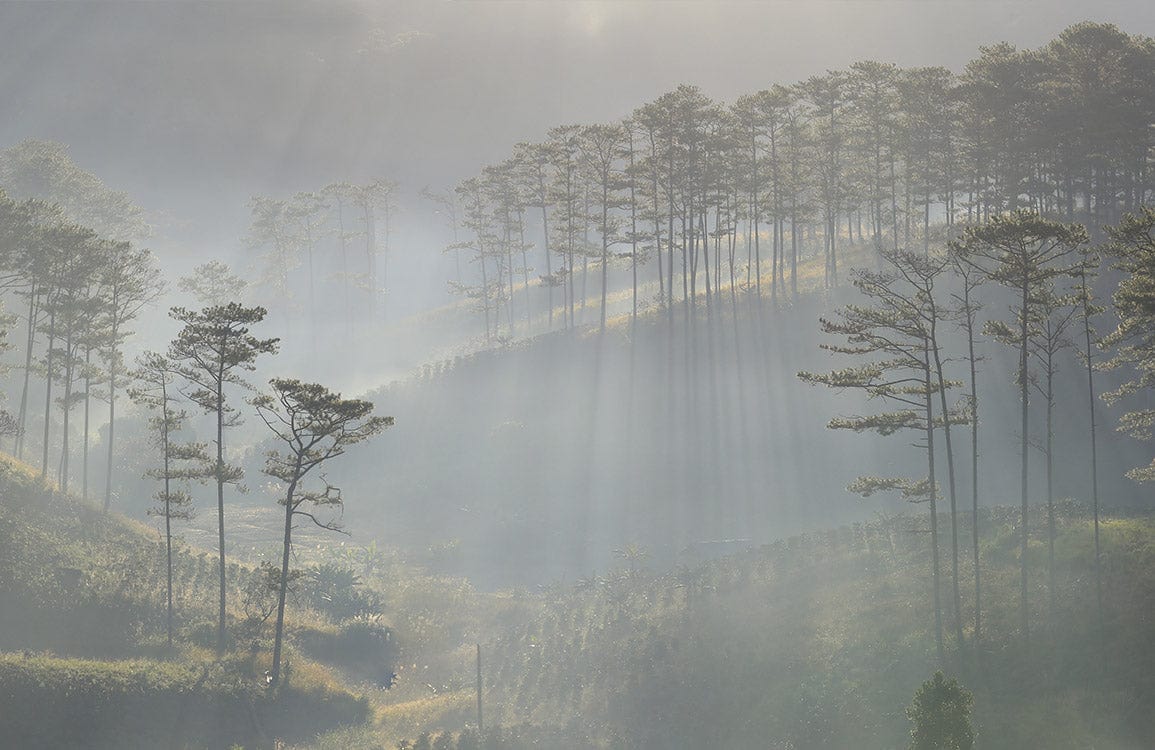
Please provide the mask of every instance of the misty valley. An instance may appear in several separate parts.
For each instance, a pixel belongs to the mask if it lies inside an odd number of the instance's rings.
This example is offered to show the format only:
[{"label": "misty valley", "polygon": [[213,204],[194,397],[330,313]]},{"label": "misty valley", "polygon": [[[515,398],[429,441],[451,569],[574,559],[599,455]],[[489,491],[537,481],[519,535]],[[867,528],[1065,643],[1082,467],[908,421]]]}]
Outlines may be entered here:
[{"label": "misty valley", "polygon": [[[1084,21],[1085,9],[1064,8],[1044,37],[1014,16],[906,4],[398,3],[34,4],[0,7],[10,67],[28,75],[5,86],[17,117],[0,135],[0,748],[361,750],[1017,748],[1139,750],[1155,746],[1155,406],[1155,17],[1132,3],[1119,4],[1120,23]],[[823,60],[743,66],[728,54],[751,49],[720,8],[775,36],[758,54],[787,54],[787,30],[862,25],[864,59],[818,44]],[[638,61],[657,39],[692,40],[695,33],[727,50],[700,72],[731,75],[727,86],[680,83]],[[901,11],[956,19],[966,51],[895,43],[894,64],[864,29]],[[582,63],[619,54],[637,63],[637,82],[604,77]]]}]

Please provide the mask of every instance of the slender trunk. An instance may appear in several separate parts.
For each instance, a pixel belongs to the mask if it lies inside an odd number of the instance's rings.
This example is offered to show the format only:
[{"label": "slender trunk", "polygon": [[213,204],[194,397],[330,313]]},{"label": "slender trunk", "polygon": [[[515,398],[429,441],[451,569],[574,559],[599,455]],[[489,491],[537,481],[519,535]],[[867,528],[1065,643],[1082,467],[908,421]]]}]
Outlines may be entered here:
[{"label": "slender trunk", "polygon": [[1028,574],[1028,430],[1029,425],[1028,406],[1028,325],[1029,281],[1025,272],[1021,282],[1020,335],[1020,362],[1019,371],[1021,410],[1020,441],[1021,467],[1020,570],[1020,618],[1024,647],[1029,649]]},{"label": "slender trunk", "polygon": [[482,288],[481,292],[485,323],[485,335],[487,346],[491,341],[490,327],[489,286],[485,258],[484,249],[479,240],[479,252],[478,257],[482,275]]},{"label": "slender trunk", "polygon": [[514,286],[514,261],[512,244],[513,236],[508,209],[505,209],[504,227],[508,284],[509,289],[507,303],[507,319],[511,338],[515,337],[515,328],[513,308]]},{"label": "slender trunk", "polygon": [[23,460],[25,443],[24,439],[27,422],[28,400],[33,352],[35,342],[36,322],[39,312],[37,303],[38,297],[36,285],[32,284],[29,294],[28,329],[27,330],[24,372],[20,403],[15,453],[16,457]]},{"label": "slender trunk", "polygon": [[1082,276],[1082,282],[1085,349],[1084,355],[1086,359],[1091,453],[1091,466],[1094,536],[1095,559],[1096,595],[1099,629],[1102,636],[1103,626],[1103,605],[1101,561],[1098,482],[1097,477],[1097,441],[1095,407],[1094,368],[1092,357],[1092,331],[1090,319],[1090,299],[1085,276]]},{"label": "slender trunk", "polygon": [[798,254],[797,219],[796,215],[797,211],[796,199],[792,208],[791,221],[791,297],[793,302],[797,302],[798,296],[797,273]]},{"label": "slender trunk", "polygon": [[217,654],[224,654],[226,643],[226,569],[225,546],[224,497],[224,462],[223,439],[224,417],[224,399],[223,395],[224,373],[223,360],[225,343],[222,339],[221,346],[222,361],[216,373],[216,412],[217,418],[216,435],[217,439],[216,472],[218,511],[218,523],[219,597],[217,643]]},{"label": "slender trunk", "polygon": [[1053,387],[1054,369],[1052,343],[1048,342],[1046,366],[1046,426],[1045,449],[1048,527],[1048,581],[1050,613],[1053,625],[1056,612],[1055,555],[1054,547],[1056,530],[1053,497],[1053,421],[1054,391]]},{"label": "slender trunk", "polygon": [[[933,354],[942,415],[948,472],[948,482],[951,522],[952,582],[952,591],[956,637],[960,650],[965,645],[961,621],[961,601],[959,581],[959,553],[956,482],[950,416],[946,398],[946,381],[944,374],[941,355],[937,340],[936,321],[931,319],[931,350]],[[931,306],[931,316],[938,317],[937,309]]]},{"label": "slender trunk", "polygon": [[753,214],[752,218],[754,241],[756,296],[760,302],[762,286],[761,277],[760,234],[760,220],[761,222],[758,183],[758,168],[756,139],[752,130],[751,144],[752,150],[752,198]]},{"label": "slender trunk", "polygon": [[[110,331],[110,346],[108,367],[109,389],[109,429],[106,468],[106,482],[103,512],[107,513],[110,507],[112,495],[113,467],[116,407],[116,396],[118,352],[116,344],[119,333],[119,320],[114,318]],[[114,306],[118,304],[118,300],[114,296],[113,301]]]},{"label": "slender trunk", "polygon": [[276,619],[273,661],[271,673],[271,686],[279,684],[284,623],[284,615],[287,590],[289,562],[291,547],[291,538],[294,495],[301,467],[301,459],[298,455],[293,480],[289,485],[286,496],[281,568],[278,593],[277,621]]},{"label": "slender trunk", "polygon": [[56,314],[54,309],[50,314],[48,344],[46,359],[46,387],[44,412],[45,416],[43,435],[41,479],[47,479],[49,452],[51,404],[54,370],[55,328]]},{"label": "slender trunk", "polygon": [[934,447],[934,430],[932,384],[928,346],[924,345],[923,359],[924,375],[927,449],[928,463],[928,497],[929,495],[932,554],[933,600],[934,605],[936,646],[940,665],[945,665],[945,655],[940,590],[940,578],[939,547],[937,521],[937,492],[935,474]]},{"label": "slender trunk", "polygon": [[173,645],[173,575],[172,552],[171,509],[171,457],[169,431],[169,418],[167,389],[163,381],[164,375],[162,374],[161,392],[162,414],[162,432],[163,454],[165,530],[166,544],[166,597],[167,601],[166,620],[167,644],[170,651]]},{"label": "slender trunk", "polygon": [[606,326],[606,310],[607,306],[609,249],[608,226],[608,183],[609,177],[608,173],[603,173],[602,178],[601,224],[602,246],[601,293],[600,318],[600,334],[604,334]]},{"label": "slender trunk", "polygon": [[972,527],[973,557],[975,588],[975,623],[974,640],[977,654],[981,637],[981,572],[979,546],[979,444],[978,440],[979,429],[977,389],[977,373],[974,340],[974,314],[970,300],[971,289],[968,282],[964,279],[964,303],[968,344],[968,359],[970,374],[971,429],[972,451]]},{"label": "slender trunk", "polygon": [[530,286],[528,274],[527,244],[525,238],[525,222],[522,208],[519,207],[517,214],[518,235],[522,262],[523,284],[523,290],[525,305],[526,327],[526,335],[529,336],[532,322],[532,316],[530,294]]},{"label": "slender trunk", "polygon": [[65,357],[64,370],[65,381],[64,386],[64,393],[61,406],[62,414],[62,421],[61,452],[58,481],[61,491],[67,493],[69,488],[70,464],[70,420],[74,364],[73,333],[71,325],[65,340],[64,353]]},{"label": "slender trunk", "polygon": [[[338,234],[340,251],[343,305],[344,313],[345,333],[347,338],[351,336],[351,319],[348,264],[347,259],[347,243],[343,220],[343,202],[338,194],[336,201],[337,205],[338,225]],[[458,283],[461,284],[460,271],[458,267]]]},{"label": "slender trunk", "polygon": [[546,267],[546,278],[550,280],[547,285],[548,325],[548,330],[553,331],[553,292],[552,263],[549,239],[549,231],[547,201],[547,192],[544,173],[539,163],[538,170],[538,188],[541,199],[541,211],[543,234],[543,244]]},{"label": "slender trunk", "polygon": [[87,502],[89,485],[89,461],[91,382],[91,347],[85,346],[85,375],[84,414],[82,464],[82,498]]},{"label": "slender trunk", "polygon": [[629,131],[629,155],[631,235],[632,299],[631,334],[631,348],[634,344],[634,328],[636,324],[638,307],[637,302],[637,273],[638,269],[637,256],[637,210],[635,184],[635,158],[633,142],[633,131],[632,126]]}]

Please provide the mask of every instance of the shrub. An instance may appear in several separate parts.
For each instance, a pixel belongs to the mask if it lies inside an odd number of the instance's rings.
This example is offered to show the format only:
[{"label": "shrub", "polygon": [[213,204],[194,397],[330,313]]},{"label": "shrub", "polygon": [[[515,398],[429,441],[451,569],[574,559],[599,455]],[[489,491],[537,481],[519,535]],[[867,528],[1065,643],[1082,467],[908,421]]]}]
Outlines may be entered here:
[{"label": "shrub", "polygon": [[970,719],[973,697],[971,693],[960,686],[956,679],[946,679],[941,671],[935,673],[932,679],[924,682],[914,696],[913,704],[907,709],[907,716],[913,722],[911,750],[970,750],[974,742],[974,732]]}]

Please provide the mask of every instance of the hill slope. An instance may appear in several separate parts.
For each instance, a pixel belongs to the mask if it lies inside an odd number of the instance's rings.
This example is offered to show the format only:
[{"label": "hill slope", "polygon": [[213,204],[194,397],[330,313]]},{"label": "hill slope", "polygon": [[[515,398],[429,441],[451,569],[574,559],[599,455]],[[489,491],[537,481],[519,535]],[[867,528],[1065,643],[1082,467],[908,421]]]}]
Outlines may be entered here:
[{"label": "hill slope", "polygon": [[[172,652],[164,647],[164,546],[149,529],[119,517],[107,515],[40,482],[32,468],[0,455],[0,703],[0,746],[28,748],[229,748],[235,745],[268,746],[274,737],[301,741],[333,727],[367,720],[369,704],[337,684],[323,668],[298,658],[293,678],[270,692],[260,676],[268,661],[257,640],[252,650],[215,657],[194,645],[200,622],[210,620],[213,603],[214,561],[186,549],[177,554],[178,613],[183,640]],[[236,564],[229,573],[234,590],[254,572]],[[246,624],[234,622],[236,633]]]}]

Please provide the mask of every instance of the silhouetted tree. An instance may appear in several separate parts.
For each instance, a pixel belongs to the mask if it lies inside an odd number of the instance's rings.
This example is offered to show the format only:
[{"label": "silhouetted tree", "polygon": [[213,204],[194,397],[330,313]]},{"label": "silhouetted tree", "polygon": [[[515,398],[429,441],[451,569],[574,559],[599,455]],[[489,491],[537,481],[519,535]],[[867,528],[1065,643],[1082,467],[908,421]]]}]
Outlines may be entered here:
[{"label": "silhouetted tree", "polygon": [[326,462],[343,454],[346,448],[370,437],[394,423],[392,417],[372,417],[373,404],[368,401],[345,399],[320,385],[285,379],[274,379],[269,382],[273,392],[252,399],[259,415],[283,446],[269,453],[263,472],[286,484],[286,494],[281,503],[285,508],[282,554],[271,683],[276,686],[280,676],[283,630],[293,523],[295,516],[306,517],[322,529],[338,530],[337,520],[322,520],[303,507],[306,503],[313,507],[340,508],[343,502],[340,491],[322,478],[323,490],[306,490],[304,484],[306,478]]},{"label": "silhouetted tree", "polygon": [[204,411],[216,417],[216,455],[213,475],[217,486],[219,566],[219,608],[217,646],[219,653],[225,650],[226,598],[225,563],[224,486],[238,482],[243,474],[239,468],[227,465],[224,458],[224,429],[239,423],[239,414],[226,400],[226,387],[248,387],[240,373],[253,370],[256,358],[262,354],[272,354],[277,351],[279,339],[258,339],[249,333],[250,327],[264,320],[267,311],[260,307],[247,308],[234,301],[226,305],[210,307],[197,311],[177,307],[170,310],[170,316],[184,325],[170,346],[168,357],[176,363],[179,372],[193,387],[188,397]]},{"label": "silhouetted tree", "polygon": [[936,672],[932,679],[923,683],[915,694],[911,705],[906,710],[907,717],[912,722],[910,750],[969,750],[973,747],[975,735],[970,719],[973,703],[973,695],[960,685],[955,678],[946,679],[942,672]]},{"label": "silhouetted tree", "polygon": [[[887,264],[883,273],[856,268],[852,273],[853,283],[869,302],[869,306],[852,304],[840,309],[838,320],[821,319],[822,332],[845,337],[846,344],[821,344],[822,348],[841,354],[873,360],[865,364],[821,374],[799,372],[801,380],[834,388],[861,390],[871,399],[895,405],[895,410],[873,414],[834,418],[828,427],[889,435],[908,428],[923,434],[928,473],[925,478],[863,476],[848,489],[866,496],[882,491],[899,491],[908,501],[929,501],[936,642],[940,661],[945,660],[942,632],[937,511],[934,434],[939,427],[949,430],[950,421],[962,418],[947,409],[944,390],[952,384],[942,376],[938,326],[946,313],[934,304],[934,284],[947,262],[883,249],[880,256]],[[955,623],[960,646],[962,641],[957,576],[957,534],[953,535]],[[940,411],[937,417],[933,397],[940,395]],[[953,459],[948,460],[952,473],[953,486]]]},{"label": "silhouetted tree", "polygon": [[166,554],[166,629],[168,644],[171,649],[173,641],[173,545],[172,524],[173,520],[188,520],[193,517],[192,498],[188,492],[174,487],[174,483],[212,476],[212,464],[203,443],[175,443],[175,436],[183,427],[187,419],[186,411],[175,408],[179,395],[176,384],[180,372],[172,361],[160,354],[150,352],[139,357],[130,376],[135,384],[128,392],[132,400],[152,412],[149,422],[155,444],[161,455],[160,465],[148,471],[147,476],[159,480],[163,486],[154,495],[159,505],[149,509],[149,514],[164,518]]},{"label": "silhouetted tree", "polygon": [[102,355],[108,387],[109,420],[104,507],[106,513],[111,502],[114,473],[115,426],[117,390],[121,383],[123,362],[122,345],[132,331],[128,328],[144,308],[162,294],[165,288],[154,258],[148,250],[134,247],[128,242],[115,241],[107,243],[100,271],[102,294],[101,314],[106,331]]},{"label": "silhouetted tree", "polygon": [[1015,291],[1018,298],[1013,320],[1002,326],[1007,332],[1017,328],[1013,341],[1019,348],[1019,366],[1017,376],[1020,392],[1021,418],[1020,451],[1021,455],[1020,582],[1020,614],[1024,643],[1029,645],[1028,570],[1028,450],[1029,428],[1028,402],[1029,376],[1028,359],[1032,341],[1030,326],[1045,290],[1059,278],[1072,275],[1078,267],[1071,258],[1088,239],[1084,227],[1049,221],[1030,211],[1020,210],[1008,214],[996,216],[988,224],[969,227],[952,247],[959,259],[978,269],[990,280]]},{"label": "silhouetted tree", "polygon": [[1095,380],[1094,375],[1096,368],[1095,351],[1101,341],[1093,319],[1106,310],[1095,303],[1092,282],[1101,264],[1101,258],[1096,254],[1087,252],[1078,268],[1079,283],[1075,296],[1084,347],[1081,353],[1087,376],[1088,400],[1088,416],[1095,557],[1096,593],[1099,626],[1103,625],[1099,490],[1098,471],[1098,453]]}]

